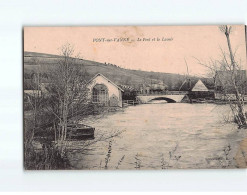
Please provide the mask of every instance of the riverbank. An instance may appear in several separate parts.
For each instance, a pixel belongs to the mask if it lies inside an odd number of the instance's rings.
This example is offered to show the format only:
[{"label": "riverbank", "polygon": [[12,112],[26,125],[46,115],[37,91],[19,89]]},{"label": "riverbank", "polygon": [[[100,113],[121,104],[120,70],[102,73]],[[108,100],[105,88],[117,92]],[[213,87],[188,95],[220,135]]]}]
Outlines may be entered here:
[{"label": "riverbank", "polygon": [[[229,104],[229,101],[225,100],[208,99],[199,98],[201,99],[191,99],[191,101],[186,99],[187,100],[183,100],[182,103],[202,103],[211,104],[224,105]],[[237,102],[232,100],[231,103],[233,103],[233,104]],[[247,101],[244,101],[245,104],[247,104]]]}]

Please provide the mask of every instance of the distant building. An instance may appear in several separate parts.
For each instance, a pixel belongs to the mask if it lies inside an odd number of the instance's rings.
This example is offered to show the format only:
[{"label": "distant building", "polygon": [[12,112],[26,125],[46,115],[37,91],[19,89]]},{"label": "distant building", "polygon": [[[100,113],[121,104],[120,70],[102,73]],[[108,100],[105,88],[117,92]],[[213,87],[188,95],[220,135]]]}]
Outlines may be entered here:
[{"label": "distant building", "polygon": [[150,88],[151,92],[155,93],[164,92],[166,89],[167,91],[168,86],[166,85],[162,82],[157,82],[159,83],[154,83],[150,85]]},{"label": "distant building", "polygon": [[[230,93],[234,93],[235,90],[233,85],[232,76],[233,72],[231,71],[217,71],[215,77],[215,90],[218,92]],[[236,79],[236,84],[239,88],[240,90],[244,90],[245,94],[247,92],[246,87],[247,75],[246,70],[238,70],[234,78]]]},{"label": "distant building", "polygon": [[131,86],[127,85],[118,85],[120,88],[124,90],[122,98],[124,100],[136,100],[136,95],[137,97],[138,90]]},{"label": "distant building", "polygon": [[201,79],[189,79],[185,80],[180,88],[180,91],[187,91],[189,92],[189,96],[194,99],[199,98],[213,98],[214,96],[214,91],[209,89]]},{"label": "distant building", "polygon": [[199,79],[193,87],[191,91],[194,92],[208,92],[209,90],[208,89],[200,79]]},{"label": "distant building", "polygon": [[96,103],[101,104],[105,106],[116,107],[122,107],[122,97],[123,89],[122,89],[110,80],[104,76],[102,74],[98,73],[89,81],[87,86],[90,91],[90,95],[93,103]]},{"label": "distant building", "polygon": [[246,70],[237,70],[235,74],[235,76],[233,76],[233,71],[217,71],[215,75],[215,95],[216,99],[226,99],[226,95],[227,97],[227,99],[235,99],[235,88],[233,84],[232,78],[234,78],[239,91],[242,94],[247,94],[247,74]]},{"label": "distant building", "polygon": [[43,96],[48,94],[48,92],[46,88],[48,85],[49,87],[49,83],[40,83],[39,85],[39,89],[25,89],[24,91],[24,95],[32,96],[35,97],[43,95]]},{"label": "distant building", "polygon": [[168,86],[162,82],[157,82],[156,80],[156,83],[148,84],[141,84],[139,88],[139,92],[142,94],[156,94],[164,92],[168,89]]},{"label": "distant building", "polygon": [[180,88],[180,91],[192,91],[197,92],[195,91],[205,92],[209,91],[209,90],[201,80],[201,79],[189,79],[185,80]]}]

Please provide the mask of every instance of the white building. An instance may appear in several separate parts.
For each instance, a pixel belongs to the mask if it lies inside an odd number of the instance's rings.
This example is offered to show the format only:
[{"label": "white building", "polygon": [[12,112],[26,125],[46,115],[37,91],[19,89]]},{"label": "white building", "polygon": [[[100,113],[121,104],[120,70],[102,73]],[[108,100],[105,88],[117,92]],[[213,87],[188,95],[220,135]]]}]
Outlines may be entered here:
[{"label": "white building", "polygon": [[98,73],[88,82],[88,87],[90,91],[90,95],[92,99],[92,102],[95,103],[103,104],[104,106],[117,107],[122,107],[122,96],[123,90],[113,82],[104,76],[102,74]]},{"label": "white building", "polygon": [[191,91],[202,92],[208,92],[209,90],[208,89],[203,82],[199,79],[192,89]]}]

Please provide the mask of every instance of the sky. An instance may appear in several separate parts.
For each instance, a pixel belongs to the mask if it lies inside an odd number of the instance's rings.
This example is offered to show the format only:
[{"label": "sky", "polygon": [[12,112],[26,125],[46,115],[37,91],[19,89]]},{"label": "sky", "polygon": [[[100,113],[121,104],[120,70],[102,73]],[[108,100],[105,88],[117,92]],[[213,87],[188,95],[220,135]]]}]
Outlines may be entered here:
[{"label": "sky", "polygon": [[[106,26],[104,27],[24,27],[24,51],[36,52],[52,54],[61,54],[59,49],[64,44],[69,43],[73,45],[75,50],[74,54],[79,56],[84,59],[91,60],[99,62],[115,64],[124,68],[149,71],[173,73],[183,74],[187,74],[186,61],[188,65],[190,75],[205,75],[207,70],[204,66],[200,65],[196,59],[198,59],[205,64],[211,59],[221,60],[221,47],[223,51],[228,51],[226,39],[225,35],[219,30],[218,26]],[[233,50],[237,50],[236,60],[241,60],[243,66],[246,70],[246,51],[245,32],[244,25],[233,25],[233,30],[230,37]]]}]

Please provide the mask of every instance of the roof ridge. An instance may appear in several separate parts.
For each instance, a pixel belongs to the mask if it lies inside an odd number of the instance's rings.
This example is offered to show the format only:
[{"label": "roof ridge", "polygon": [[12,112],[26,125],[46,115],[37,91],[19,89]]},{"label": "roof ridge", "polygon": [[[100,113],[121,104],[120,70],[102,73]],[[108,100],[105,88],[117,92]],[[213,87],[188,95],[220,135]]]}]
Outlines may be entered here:
[{"label": "roof ridge", "polygon": [[87,84],[88,84],[98,76],[101,76],[110,82],[115,86],[122,91],[125,91],[121,88],[108,78],[106,77],[101,73],[97,73],[94,77],[89,80]]}]

